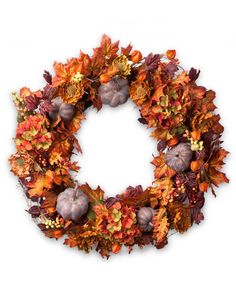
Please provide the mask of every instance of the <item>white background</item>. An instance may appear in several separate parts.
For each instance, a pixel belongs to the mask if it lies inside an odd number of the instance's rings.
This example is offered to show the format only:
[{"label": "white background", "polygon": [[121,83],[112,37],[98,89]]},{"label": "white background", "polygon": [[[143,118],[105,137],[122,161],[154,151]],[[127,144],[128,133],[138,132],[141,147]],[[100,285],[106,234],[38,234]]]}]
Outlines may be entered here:
[{"label": "white background", "polygon": [[[5,295],[12,294],[119,294],[193,294],[236,294],[235,279],[235,266],[236,262],[235,245],[236,238],[235,227],[236,190],[235,179],[236,142],[235,127],[235,104],[236,54],[235,31],[236,23],[234,1],[170,1],[123,1],[47,1],[6,0],[0,3],[0,28],[1,32],[0,59],[0,82],[1,86],[0,133],[1,235],[0,264],[1,276],[0,293]],[[225,172],[231,180],[230,184],[221,186],[217,191],[217,199],[209,194],[204,211],[206,220],[199,226],[195,226],[184,235],[174,235],[169,240],[169,244],[164,250],[156,250],[151,247],[141,250],[135,250],[130,256],[124,251],[108,260],[103,260],[94,252],[89,255],[64,247],[61,242],[48,239],[40,232],[25,211],[26,204],[21,191],[17,186],[17,180],[9,171],[7,157],[14,152],[13,139],[16,125],[15,112],[9,93],[23,86],[28,86],[35,90],[43,85],[42,73],[45,68],[51,71],[53,60],[62,61],[79,53],[80,48],[86,52],[91,52],[92,47],[96,47],[103,32],[120,41],[125,46],[131,41],[136,49],[140,50],[146,54],[150,52],[158,53],[175,48],[183,66],[188,69],[193,66],[202,70],[200,82],[207,87],[215,89],[217,93],[217,103],[225,128],[224,145],[231,153],[226,162]],[[108,196],[122,191],[129,184],[149,185],[152,180],[151,154],[156,152],[156,147],[144,126],[137,124],[138,112],[131,103],[114,110],[106,107],[99,115],[92,111],[88,114],[88,119],[83,125],[79,135],[84,154],[81,158],[81,179],[86,180],[93,185],[101,184]]]}]

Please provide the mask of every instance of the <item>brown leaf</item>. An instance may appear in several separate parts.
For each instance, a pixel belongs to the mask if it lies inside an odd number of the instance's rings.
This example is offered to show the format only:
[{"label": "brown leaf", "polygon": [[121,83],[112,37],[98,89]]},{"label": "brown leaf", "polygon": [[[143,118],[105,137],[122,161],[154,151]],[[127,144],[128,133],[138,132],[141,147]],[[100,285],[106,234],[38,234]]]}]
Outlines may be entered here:
[{"label": "brown leaf", "polygon": [[156,213],[154,216],[152,221],[154,226],[153,234],[153,238],[157,241],[158,244],[161,244],[166,240],[169,229],[169,224],[168,219],[166,215],[166,209],[163,207],[161,207]]},{"label": "brown leaf", "polygon": [[98,186],[95,190],[91,188],[88,184],[89,183],[82,184],[84,185],[79,186],[82,191],[86,194],[90,202],[94,203],[96,204],[102,202],[104,198],[104,191]]}]

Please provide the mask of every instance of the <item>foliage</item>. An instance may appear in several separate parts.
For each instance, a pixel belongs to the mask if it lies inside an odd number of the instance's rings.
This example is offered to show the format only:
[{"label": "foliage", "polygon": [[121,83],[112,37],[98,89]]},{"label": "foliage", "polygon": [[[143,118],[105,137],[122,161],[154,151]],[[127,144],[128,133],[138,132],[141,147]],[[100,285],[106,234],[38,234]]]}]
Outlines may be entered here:
[{"label": "foliage", "polygon": [[[215,196],[214,186],[230,181],[221,170],[228,152],[221,147],[222,142],[220,138],[223,132],[219,114],[215,113],[215,92],[195,83],[201,73],[192,67],[188,72],[180,66],[175,50],[167,50],[165,54],[151,54],[144,56],[130,45],[120,48],[119,42],[114,42],[104,34],[99,47],[95,48],[91,56],[80,51],[79,57],[71,58],[65,63],[54,62],[54,76],[47,71],[43,72],[46,84],[42,90],[32,91],[24,86],[19,93],[12,93],[17,111],[17,126],[15,140],[17,152],[9,158],[12,172],[17,176],[32,204],[28,211],[38,222],[38,226],[48,237],[57,239],[65,235],[65,244],[88,252],[94,248],[104,257],[108,258],[111,252],[118,253],[124,245],[131,251],[135,244],[141,247],[153,243],[158,249],[166,245],[169,232],[174,230],[182,234],[191,227],[194,222],[198,224],[205,218],[201,210],[205,201],[204,193],[210,188]],[[77,163],[71,161],[72,154],[76,152],[82,153],[79,142],[75,136],[85,118],[85,111],[92,106],[99,111],[103,107],[98,87],[116,77],[128,80],[130,99],[140,112],[139,121],[151,130],[151,136],[157,140],[157,147],[159,154],[153,156],[154,180],[152,185],[144,189],[140,186],[129,187],[123,192],[114,197],[105,197],[105,192],[98,186],[95,190],[87,184],[76,184],[69,171],[78,172],[80,168]],[[56,210],[57,196],[67,188],[77,186],[88,198],[89,208],[87,213],[76,221],[64,220]],[[167,151],[181,142],[190,144],[193,153],[190,165],[185,171],[178,172],[167,165],[165,157]],[[53,121],[49,114],[53,107],[53,100],[60,96],[64,103],[73,105],[74,115],[70,121],[63,121],[60,117]],[[149,225],[153,227],[150,232],[145,232],[139,228],[138,214],[139,209],[146,206],[151,207],[154,213]]]}]

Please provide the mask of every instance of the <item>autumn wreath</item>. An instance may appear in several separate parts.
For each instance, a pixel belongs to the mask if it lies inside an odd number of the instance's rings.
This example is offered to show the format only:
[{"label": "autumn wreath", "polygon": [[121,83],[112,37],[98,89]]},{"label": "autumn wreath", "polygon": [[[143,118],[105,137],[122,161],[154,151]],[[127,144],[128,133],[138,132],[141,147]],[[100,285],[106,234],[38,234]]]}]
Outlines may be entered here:
[{"label": "autumn wreath", "polygon": [[[221,170],[227,152],[222,147],[220,138],[223,131],[219,115],[214,113],[215,107],[214,102],[215,92],[195,84],[200,72],[192,68],[186,72],[179,64],[175,50],[169,50],[164,54],[151,54],[144,58],[140,51],[132,50],[132,45],[119,49],[119,42],[112,43],[110,38],[104,34],[100,47],[95,48],[92,56],[81,52],[79,57],[69,59],[66,64],[54,62],[55,76],[45,70],[44,77],[47,83],[43,89],[33,92],[24,86],[19,93],[13,93],[15,106],[18,112],[15,142],[17,152],[9,158],[12,172],[17,175],[30,205],[28,211],[46,236],[57,239],[66,234],[65,244],[87,252],[94,248],[104,257],[109,257],[110,252],[118,253],[123,245],[131,250],[135,244],[142,247],[151,243],[159,249],[166,245],[169,232],[184,232],[195,223],[199,224],[203,218],[201,210],[204,204],[204,193],[210,188],[215,196],[213,187],[229,180]],[[140,186],[130,187],[114,197],[107,197],[99,186],[94,190],[87,184],[81,184],[74,181],[69,171],[78,171],[80,166],[70,160],[74,151],[82,152],[76,136],[88,108],[93,107],[99,111],[104,103],[114,107],[126,102],[130,98],[140,111],[139,122],[150,128],[151,134],[157,141],[158,154],[153,159],[152,163],[155,167],[153,185],[144,189]]]}]

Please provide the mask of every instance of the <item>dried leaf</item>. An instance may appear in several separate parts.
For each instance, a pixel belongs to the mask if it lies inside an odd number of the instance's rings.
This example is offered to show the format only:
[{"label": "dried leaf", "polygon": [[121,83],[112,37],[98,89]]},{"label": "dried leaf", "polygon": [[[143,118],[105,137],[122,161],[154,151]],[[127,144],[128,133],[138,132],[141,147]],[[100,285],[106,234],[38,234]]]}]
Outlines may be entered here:
[{"label": "dried leaf", "polygon": [[86,194],[90,202],[94,203],[95,204],[100,203],[104,198],[104,191],[98,186],[95,190],[91,188],[88,184],[89,183],[86,183],[80,186],[79,186],[82,191]]},{"label": "dried leaf", "polygon": [[161,152],[159,156],[155,157],[151,163],[156,167],[154,173],[156,179],[160,178],[164,176],[165,177],[170,177],[170,178],[176,174],[176,171],[175,171],[166,164],[165,159],[165,154]]},{"label": "dried leaf", "polygon": [[54,175],[54,172],[50,170],[49,170],[44,174],[37,174],[37,176],[35,180],[27,184],[27,187],[30,188],[28,191],[30,197],[39,197],[43,195],[44,195],[45,191],[46,191],[52,188]]},{"label": "dried leaf", "polygon": [[163,207],[161,207],[156,213],[153,218],[152,222],[154,226],[153,234],[153,238],[157,241],[158,244],[161,244],[166,240],[169,229],[169,224],[170,226],[168,219],[166,215],[166,209]]}]

